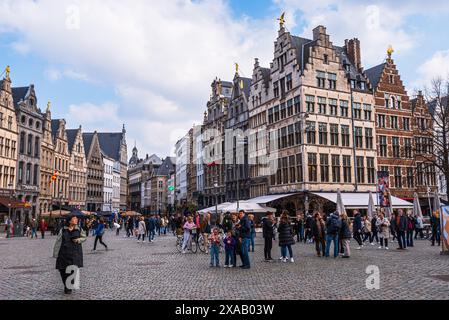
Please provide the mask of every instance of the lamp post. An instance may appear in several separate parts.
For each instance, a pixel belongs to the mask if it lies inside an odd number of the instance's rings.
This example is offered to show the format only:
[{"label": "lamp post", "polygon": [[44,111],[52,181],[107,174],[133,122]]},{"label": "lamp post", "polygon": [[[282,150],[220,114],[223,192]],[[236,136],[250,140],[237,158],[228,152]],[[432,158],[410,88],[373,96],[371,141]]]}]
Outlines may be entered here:
[{"label": "lamp post", "polygon": [[218,182],[216,181],[214,181],[214,186],[216,191],[215,194],[215,204],[216,218],[218,218],[218,189],[217,191],[218,187]]},{"label": "lamp post", "polygon": [[300,130],[301,130],[302,157],[302,174],[303,186],[303,190],[306,191],[306,177],[305,172],[306,162],[305,153],[306,151],[305,146],[307,137],[306,136],[307,132],[306,125],[306,121],[309,117],[308,113],[303,111],[301,112],[300,112],[298,116],[298,120],[300,121],[301,126]]},{"label": "lamp post", "polygon": [[59,192],[59,196],[60,210],[60,218],[62,215],[62,201],[63,195],[63,191],[62,188]]}]

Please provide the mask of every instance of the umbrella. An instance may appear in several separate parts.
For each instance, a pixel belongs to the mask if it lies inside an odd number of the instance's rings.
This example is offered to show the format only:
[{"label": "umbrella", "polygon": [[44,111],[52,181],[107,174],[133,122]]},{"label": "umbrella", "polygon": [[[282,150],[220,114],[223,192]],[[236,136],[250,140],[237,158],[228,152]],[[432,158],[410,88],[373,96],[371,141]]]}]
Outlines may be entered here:
[{"label": "umbrella", "polygon": [[368,218],[371,220],[373,217],[373,213],[375,213],[375,209],[374,202],[372,195],[372,193],[370,190],[369,194],[368,211],[367,209]]},{"label": "umbrella", "polygon": [[414,195],[413,210],[413,212],[415,217],[423,218],[422,212],[419,200],[418,194],[415,191]]},{"label": "umbrella", "polygon": [[336,210],[338,213],[340,215],[347,212],[346,211],[346,210],[343,203],[342,198],[341,192],[339,188],[337,191],[337,197]]}]

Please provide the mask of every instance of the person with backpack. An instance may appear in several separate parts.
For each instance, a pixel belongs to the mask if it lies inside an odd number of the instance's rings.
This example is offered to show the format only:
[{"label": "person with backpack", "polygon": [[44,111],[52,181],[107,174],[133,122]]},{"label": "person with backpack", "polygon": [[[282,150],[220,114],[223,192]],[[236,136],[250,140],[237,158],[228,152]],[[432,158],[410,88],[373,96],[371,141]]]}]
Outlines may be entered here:
[{"label": "person with backpack", "polygon": [[315,212],[313,222],[312,220],[311,227],[311,232],[314,238],[317,255],[319,257],[321,257],[321,251],[324,258],[325,254],[326,245],[325,240],[325,225],[320,213],[319,212]]},{"label": "person with backpack", "polygon": [[331,243],[333,242],[334,244],[334,258],[337,258],[339,253],[339,244],[338,240],[341,227],[341,221],[338,215],[338,213],[332,213],[326,222],[326,246],[325,257],[329,257]]},{"label": "person with backpack", "polygon": [[342,252],[345,254],[341,257],[344,258],[350,258],[350,240],[352,236],[350,228],[350,222],[346,212],[345,212],[341,214],[341,227],[339,235],[339,238],[341,243],[341,247],[343,248]]},{"label": "person with backpack", "polygon": [[410,247],[414,247],[413,239],[413,235],[415,227],[415,219],[411,211],[409,211],[407,215],[407,223],[406,238],[407,246]]}]

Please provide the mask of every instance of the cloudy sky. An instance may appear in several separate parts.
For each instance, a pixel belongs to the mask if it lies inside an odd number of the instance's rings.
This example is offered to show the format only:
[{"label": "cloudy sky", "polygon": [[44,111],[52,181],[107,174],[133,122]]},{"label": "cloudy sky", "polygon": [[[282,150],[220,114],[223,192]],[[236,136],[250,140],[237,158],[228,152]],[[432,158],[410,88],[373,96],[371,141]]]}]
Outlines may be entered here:
[{"label": "cloudy sky", "polygon": [[344,39],[358,37],[361,41],[364,68],[368,68],[384,61],[387,47],[392,44],[395,50],[394,58],[410,93],[423,86],[434,76],[449,74],[449,43],[446,38],[449,27],[449,2],[445,0],[399,0],[395,1],[331,0],[131,0],[127,1],[117,0],[0,0],[0,67],[9,64],[12,70],[11,77],[15,86],[35,84],[40,106],[43,110],[48,100],[52,101],[53,117],[66,117],[69,127],[76,128],[81,124],[85,130],[120,131],[123,123],[126,124],[130,151],[136,140],[142,157],[147,153],[156,153],[162,156],[172,154],[175,142],[194,124],[200,124],[210,92],[210,83],[216,77],[226,80],[232,79],[235,62],[239,62],[244,76],[251,76],[254,58],[258,57],[263,65],[268,66],[273,53],[273,44],[279,27],[276,19],[283,10],[287,12],[287,28],[294,34],[310,38],[312,29],[321,23],[326,26],[334,44],[342,46]]}]

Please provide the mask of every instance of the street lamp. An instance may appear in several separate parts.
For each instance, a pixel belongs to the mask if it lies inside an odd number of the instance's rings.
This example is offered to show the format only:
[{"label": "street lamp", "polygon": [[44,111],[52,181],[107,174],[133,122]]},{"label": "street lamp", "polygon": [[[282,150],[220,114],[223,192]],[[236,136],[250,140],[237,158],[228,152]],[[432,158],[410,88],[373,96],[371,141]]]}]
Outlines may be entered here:
[{"label": "street lamp", "polygon": [[63,190],[61,189],[59,193],[60,211],[60,218],[62,215],[62,202],[63,194]]},{"label": "street lamp", "polygon": [[306,153],[305,147],[307,130],[306,129],[306,121],[309,117],[308,113],[303,111],[299,113],[298,118],[301,124],[301,129],[300,127],[301,132],[302,140],[301,138],[302,150],[302,171],[303,189],[305,192],[306,188],[306,183],[305,168],[306,164],[305,151]]},{"label": "street lamp", "polygon": [[217,191],[218,187],[218,181],[214,181],[214,186],[216,190],[215,194],[215,198],[216,202],[215,204],[216,218],[218,218],[218,189]]}]

